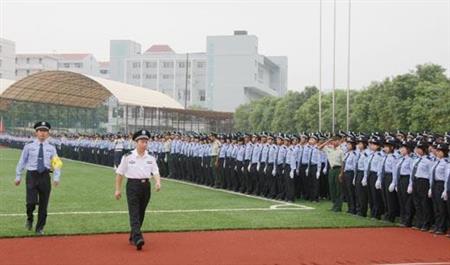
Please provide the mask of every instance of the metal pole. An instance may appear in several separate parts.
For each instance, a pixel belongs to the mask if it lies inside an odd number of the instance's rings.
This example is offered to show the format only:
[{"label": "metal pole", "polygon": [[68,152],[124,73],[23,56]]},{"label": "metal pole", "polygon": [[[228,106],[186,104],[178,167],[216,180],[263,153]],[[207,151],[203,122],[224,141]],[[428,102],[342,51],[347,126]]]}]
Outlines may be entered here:
[{"label": "metal pole", "polygon": [[350,125],[350,114],[349,116],[350,108],[350,54],[351,48],[350,50],[351,44],[351,0],[349,0],[348,3],[348,49],[347,68],[347,91],[346,108],[347,106],[346,113],[346,117],[347,131],[349,131]]},{"label": "metal pole", "polygon": [[336,57],[336,0],[334,0],[334,22],[333,27],[334,25],[333,36],[333,82],[332,101],[332,132],[334,135],[335,131],[335,122],[336,124],[335,117],[335,100],[336,80],[336,71],[335,67]]},{"label": "metal pole", "polygon": [[188,76],[189,60],[189,53],[187,53],[186,56],[186,66],[185,70],[186,68],[185,79],[185,89],[184,102],[185,100],[184,105],[185,109],[187,109],[187,99],[188,83]]},{"label": "metal pole", "polygon": [[322,83],[321,78],[322,80],[322,0],[320,0],[320,12],[319,18],[320,16],[319,27],[319,103],[318,101],[319,107],[319,131],[323,130],[322,129],[322,104],[321,99]]}]

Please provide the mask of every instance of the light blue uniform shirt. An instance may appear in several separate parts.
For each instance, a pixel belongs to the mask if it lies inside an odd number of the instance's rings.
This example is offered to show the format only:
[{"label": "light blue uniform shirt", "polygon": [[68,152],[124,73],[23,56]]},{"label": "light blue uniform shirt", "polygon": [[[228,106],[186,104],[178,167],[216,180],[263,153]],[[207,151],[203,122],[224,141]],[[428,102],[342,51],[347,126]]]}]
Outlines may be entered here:
[{"label": "light blue uniform shirt", "polygon": [[260,158],[261,163],[267,163],[268,159],[268,155],[270,147],[269,144],[265,143],[267,144],[263,144],[263,145]]},{"label": "light blue uniform shirt", "polygon": [[436,161],[433,164],[431,168],[430,177],[430,188],[432,187],[434,182],[437,181],[445,181],[446,176],[448,167],[448,160],[445,158],[437,159],[436,157]]},{"label": "light blue uniform shirt", "polygon": [[418,156],[413,162],[412,168],[411,172],[409,185],[413,185],[413,179],[416,178],[426,179],[430,181],[431,169],[433,165],[433,163],[429,158],[428,156],[424,156],[420,157]]},{"label": "light blue uniform shirt", "polygon": [[274,144],[272,144],[269,146],[268,157],[268,161],[269,165],[271,163],[275,163],[275,162],[277,158],[278,150],[278,146]]},{"label": "light blue uniform shirt", "polygon": [[[34,140],[34,141],[24,146],[22,153],[16,168],[16,179],[18,182],[21,178],[21,174],[24,169],[29,171],[33,171],[37,170],[38,162],[38,158],[40,146],[40,142],[38,140]],[[54,146],[50,145],[48,141],[43,141],[43,155],[44,165],[49,171],[51,168],[51,159],[55,156],[57,156],[56,148]],[[60,177],[60,169],[55,169],[53,176],[54,181],[59,181]]]},{"label": "light blue uniform shirt", "polygon": [[393,154],[388,154],[384,156],[381,163],[379,164],[379,168],[377,174],[378,178],[376,179],[381,181],[384,180],[384,174],[388,173],[389,174],[393,174],[393,171],[395,166],[397,162],[397,157]]},{"label": "light blue uniform shirt", "polygon": [[279,145],[278,152],[276,162],[277,165],[280,165],[285,163],[286,159],[287,151],[287,147],[285,145],[281,145],[280,147]]},{"label": "light blue uniform shirt", "polygon": [[413,160],[408,154],[407,156],[403,156],[398,159],[393,169],[393,182],[395,185],[397,187],[400,176],[410,176],[411,174],[412,164]]},{"label": "light blue uniform shirt", "polygon": [[257,143],[253,145],[253,149],[252,153],[251,162],[252,164],[259,163],[260,163],[260,158],[262,149],[262,145],[259,143]]}]

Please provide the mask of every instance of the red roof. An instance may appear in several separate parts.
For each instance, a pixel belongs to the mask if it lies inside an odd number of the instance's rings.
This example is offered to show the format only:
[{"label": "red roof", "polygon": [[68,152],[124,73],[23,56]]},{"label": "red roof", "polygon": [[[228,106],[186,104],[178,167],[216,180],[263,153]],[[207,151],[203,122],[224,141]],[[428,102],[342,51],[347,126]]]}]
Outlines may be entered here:
[{"label": "red roof", "polygon": [[147,49],[145,53],[163,53],[168,52],[172,53],[174,52],[170,46],[164,44],[162,45],[153,45],[148,49]]},{"label": "red roof", "polygon": [[82,60],[86,57],[90,55],[91,54],[79,53],[72,53],[68,54],[54,54],[57,56],[61,59],[64,60]]},{"label": "red roof", "polygon": [[100,68],[101,67],[109,67],[110,62],[108,61],[100,61],[102,62],[98,62]]}]

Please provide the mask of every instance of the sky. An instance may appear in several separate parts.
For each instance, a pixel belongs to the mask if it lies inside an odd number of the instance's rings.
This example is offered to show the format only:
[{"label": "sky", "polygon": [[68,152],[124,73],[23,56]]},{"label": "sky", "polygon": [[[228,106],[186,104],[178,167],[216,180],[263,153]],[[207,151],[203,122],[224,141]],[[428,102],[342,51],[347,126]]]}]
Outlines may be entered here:
[{"label": "sky", "polygon": [[[234,0],[182,1],[112,1],[88,0],[72,1],[22,1],[0,0],[0,37],[15,41],[17,53],[63,53],[67,52],[92,53],[100,61],[107,61],[109,57],[109,40],[114,39],[131,39],[141,44],[144,50],[154,44],[168,44],[177,52],[206,52],[206,35],[232,35],[234,30],[245,30],[258,37],[259,53],[270,56],[283,55],[288,57],[288,90],[301,91],[306,86],[319,85],[319,57],[320,1],[282,1],[238,1]],[[411,71],[419,64],[434,63],[450,69],[450,0],[351,0],[350,52],[350,89],[361,89],[366,87],[373,81],[381,81],[385,78]],[[345,0],[336,0],[336,88],[347,88],[349,1]],[[322,64],[321,79],[322,89],[329,90],[333,88],[333,55],[334,1],[322,0]]]}]

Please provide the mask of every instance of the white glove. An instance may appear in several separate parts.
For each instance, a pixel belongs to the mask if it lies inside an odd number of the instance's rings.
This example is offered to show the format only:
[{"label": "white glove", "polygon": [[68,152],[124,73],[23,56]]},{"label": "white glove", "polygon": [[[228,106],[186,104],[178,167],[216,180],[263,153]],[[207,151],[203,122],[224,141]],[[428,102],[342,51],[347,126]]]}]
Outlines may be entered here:
[{"label": "white glove", "polygon": [[164,162],[167,163],[168,159],[167,161],[167,156],[164,157]]},{"label": "white glove", "polygon": [[325,174],[326,176],[327,172],[327,168],[326,167],[322,170],[323,174]]},{"label": "white glove", "polygon": [[441,200],[442,198],[445,202],[446,201],[448,200],[448,196],[446,191],[443,191],[441,196]]},{"label": "white glove", "polygon": [[305,173],[306,176],[308,176],[309,170],[309,168],[306,168]]},{"label": "white glove", "polygon": [[264,169],[264,172],[266,175],[267,171],[267,165]]},{"label": "white glove", "polygon": [[244,165],[241,169],[241,172],[244,173]]},{"label": "white glove", "polygon": [[318,170],[316,174],[316,179],[318,180],[320,177],[320,170]]},{"label": "white glove", "polygon": [[297,168],[296,171],[297,174],[299,174],[299,168]]},{"label": "white glove", "polygon": [[251,166],[251,164],[249,164],[247,168],[247,171],[250,172]]},{"label": "white glove", "polygon": [[377,180],[375,184],[375,188],[377,189],[381,189],[381,181],[379,180]]},{"label": "white glove", "polygon": [[428,197],[431,198],[432,198],[432,191],[430,188],[428,191]]},{"label": "white glove", "polygon": [[260,168],[260,164],[258,162],[256,169],[259,173]]},{"label": "white glove", "polygon": [[201,162],[201,167],[203,167],[203,162]]},{"label": "white glove", "polygon": [[356,177],[354,177],[352,182],[353,186],[356,186]]},{"label": "white glove", "polygon": [[289,175],[292,180],[294,177],[294,170],[291,170]]},{"label": "white glove", "polygon": [[226,166],[226,161],[224,160],[223,167],[225,170]]},{"label": "white glove", "polygon": [[235,165],[234,170],[237,171],[237,166],[236,167]]},{"label": "white glove", "polygon": [[412,185],[409,185],[407,189],[407,193],[410,194],[412,194],[413,193],[413,189]]},{"label": "white glove", "polygon": [[272,171],[272,176],[276,176],[276,170],[275,167]]},{"label": "white glove", "polygon": [[362,186],[366,187],[367,185],[367,179],[363,178],[361,182]]},{"label": "white glove", "polygon": [[392,182],[389,186],[389,192],[393,192],[395,189],[395,184],[393,183]]}]

